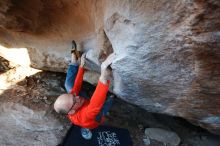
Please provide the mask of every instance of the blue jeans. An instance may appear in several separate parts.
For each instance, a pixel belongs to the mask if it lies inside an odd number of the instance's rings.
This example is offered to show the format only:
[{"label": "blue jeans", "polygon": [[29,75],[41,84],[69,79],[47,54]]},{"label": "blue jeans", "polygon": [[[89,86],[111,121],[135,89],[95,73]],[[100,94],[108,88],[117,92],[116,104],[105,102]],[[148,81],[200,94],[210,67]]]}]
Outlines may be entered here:
[{"label": "blue jeans", "polygon": [[77,64],[69,64],[67,71],[67,73],[65,81],[65,86],[67,93],[70,93],[73,86],[74,86],[74,82],[78,71],[79,65]]},{"label": "blue jeans", "polygon": [[[69,64],[66,77],[65,83],[65,87],[67,92],[70,93],[73,86],[74,86],[74,82],[78,71],[79,65],[77,64]],[[97,116],[96,117],[96,121],[99,122],[101,121],[102,116],[108,115],[107,114],[112,104],[113,100],[110,96],[109,92],[107,95],[107,98],[101,110]],[[89,99],[92,97],[88,97],[86,93],[82,91],[80,91],[79,94],[80,97],[84,97],[85,99]]]}]

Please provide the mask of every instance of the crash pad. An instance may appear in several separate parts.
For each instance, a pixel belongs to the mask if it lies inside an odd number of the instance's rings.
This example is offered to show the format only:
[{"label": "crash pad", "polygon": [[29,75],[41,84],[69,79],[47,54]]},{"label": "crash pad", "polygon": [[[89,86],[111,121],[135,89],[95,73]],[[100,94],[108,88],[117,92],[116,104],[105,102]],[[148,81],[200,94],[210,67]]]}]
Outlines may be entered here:
[{"label": "crash pad", "polygon": [[128,130],[126,129],[119,128],[108,126],[100,126],[97,128],[91,130],[93,135],[91,140],[85,140],[81,135],[80,131],[80,127],[73,125],[72,125],[62,143],[60,146],[132,146],[133,144]]}]

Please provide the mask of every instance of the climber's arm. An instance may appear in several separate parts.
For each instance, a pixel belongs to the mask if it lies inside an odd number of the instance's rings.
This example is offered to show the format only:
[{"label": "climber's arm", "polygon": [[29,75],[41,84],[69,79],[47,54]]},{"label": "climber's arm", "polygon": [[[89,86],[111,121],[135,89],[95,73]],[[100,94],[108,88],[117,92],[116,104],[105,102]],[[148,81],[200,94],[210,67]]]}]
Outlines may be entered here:
[{"label": "climber's arm", "polygon": [[108,80],[107,84],[105,84],[99,80],[95,92],[94,92],[89,104],[86,110],[86,111],[85,115],[87,119],[94,119],[101,110],[106,99],[106,97],[108,90],[110,82]]},{"label": "climber's arm", "polygon": [[85,63],[85,54],[83,54],[81,58],[81,61],[78,71],[76,78],[74,82],[74,85],[71,91],[72,95],[73,94],[79,95],[79,91],[80,92],[83,80],[83,76],[85,71],[84,67]]},{"label": "climber's arm", "polygon": [[85,117],[88,119],[94,119],[100,111],[103,106],[104,103],[106,99],[106,97],[108,90],[110,82],[109,78],[111,73],[111,70],[107,67],[109,67],[113,60],[114,56],[112,53],[102,64],[101,67],[101,76],[100,76],[98,84],[94,93],[86,110]]}]

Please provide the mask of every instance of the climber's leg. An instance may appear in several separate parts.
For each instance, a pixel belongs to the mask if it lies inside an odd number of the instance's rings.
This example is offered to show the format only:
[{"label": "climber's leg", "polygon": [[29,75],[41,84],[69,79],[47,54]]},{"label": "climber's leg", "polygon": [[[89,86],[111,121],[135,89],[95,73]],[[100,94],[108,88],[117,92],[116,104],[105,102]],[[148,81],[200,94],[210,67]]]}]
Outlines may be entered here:
[{"label": "climber's leg", "polygon": [[71,62],[68,67],[67,72],[65,83],[65,86],[67,93],[70,93],[73,86],[74,86],[74,82],[78,71],[79,66],[77,60],[78,59],[76,53],[76,47],[77,47],[75,42],[73,39],[72,43],[71,54]]},{"label": "climber's leg", "polygon": [[66,78],[65,82],[65,86],[67,93],[70,93],[73,86],[74,86],[74,82],[78,71],[79,65],[78,64],[74,64],[70,63],[68,67]]}]

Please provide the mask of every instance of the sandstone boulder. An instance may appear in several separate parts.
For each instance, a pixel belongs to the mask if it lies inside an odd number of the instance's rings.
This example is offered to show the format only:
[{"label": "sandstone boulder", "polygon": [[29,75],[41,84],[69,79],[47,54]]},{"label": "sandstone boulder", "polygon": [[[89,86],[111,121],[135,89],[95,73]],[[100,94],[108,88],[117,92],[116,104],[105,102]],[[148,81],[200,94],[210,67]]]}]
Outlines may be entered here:
[{"label": "sandstone boulder", "polygon": [[154,139],[157,143],[158,142],[162,143],[157,145],[160,146],[158,145],[165,146],[167,145],[172,146],[177,146],[179,145],[181,140],[180,140],[179,136],[175,133],[171,131],[166,130],[158,128],[149,128],[145,129],[145,138],[146,136],[145,140],[145,142],[147,138],[149,142],[145,145],[153,146],[155,144],[153,144],[149,141],[153,141],[154,143]]},{"label": "sandstone boulder", "polygon": [[182,117],[213,132],[220,134],[220,52],[220,2],[213,0],[159,0],[155,1],[147,0],[117,0],[113,1],[105,0],[69,0],[63,1],[59,0],[55,1],[48,0],[44,1],[33,0],[33,1],[24,0],[18,1],[4,0],[0,2],[0,40],[1,44],[9,48],[27,48],[32,66],[46,70],[63,72],[66,68],[70,57],[69,53],[72,38],[76,40],[80,49],[88,52],[87,58],[92,62],[88,69],[98,72],[100,63],[108,54],[114,51],[118,56],[112,65],[114,77],[113,92],[126,101],[133,103],[149,111],[167,114]]},{"label": "sandstone boulder", "polygon": [[0,127],[1,125],[0,133],[1,131],[0,140],[0,145],[4,146],[13,145],[29,145],[40,146],[38,145],[45,146],[53,146],[59,144],[61,140],[60,139],[59,135],[57,133],[63,129],[63,127],[59,121],[53,117],[46,117],[45,115],[46,111],[34,111],[20,104],[8,102],[9,103],[1,103],[0,108]]}]

